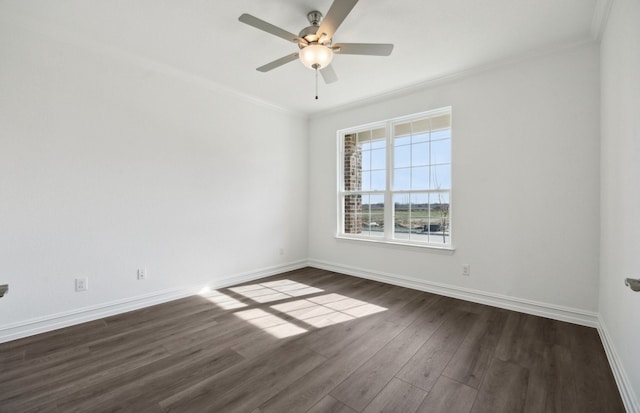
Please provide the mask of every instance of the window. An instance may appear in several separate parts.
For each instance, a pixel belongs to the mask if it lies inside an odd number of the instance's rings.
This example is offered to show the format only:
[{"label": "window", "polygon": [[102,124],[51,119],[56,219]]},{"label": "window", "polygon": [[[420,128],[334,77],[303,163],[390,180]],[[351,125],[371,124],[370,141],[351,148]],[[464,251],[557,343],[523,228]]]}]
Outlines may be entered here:
[{"label": "window", "polygon": [[451,247],[451,107],[381,122],[361,127],[339,131],[340,167],[338,235],[342,237],[387,242],[444,247]]}]

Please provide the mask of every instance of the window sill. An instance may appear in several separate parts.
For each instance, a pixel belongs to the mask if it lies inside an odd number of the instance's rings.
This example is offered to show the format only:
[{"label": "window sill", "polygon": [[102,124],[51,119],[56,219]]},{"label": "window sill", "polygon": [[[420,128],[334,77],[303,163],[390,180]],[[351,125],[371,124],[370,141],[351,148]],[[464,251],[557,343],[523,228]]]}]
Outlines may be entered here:
[{"label": "window sill", "polygon": [[336,239],[343,241],[358,243],[368,243],[380,246],[387,246],[395,248],[411,248],[424,250],[428,252],[446,255],[453,255],[456,249],[452,246],[442,246],[430,244],[406,243],[408,242],[391,241],[384,239],[373,239],[367,238],[349,237],[337,234]]}]

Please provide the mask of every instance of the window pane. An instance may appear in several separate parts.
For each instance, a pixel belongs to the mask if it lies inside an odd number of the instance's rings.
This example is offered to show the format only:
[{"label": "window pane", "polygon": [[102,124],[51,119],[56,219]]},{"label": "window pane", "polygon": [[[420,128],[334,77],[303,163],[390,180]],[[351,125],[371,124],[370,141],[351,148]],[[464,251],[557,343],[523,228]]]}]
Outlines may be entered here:
[{"label": "window pane", "polygon": [[380,127],[382,128],[375,129],[371,131],[372,133],[372,140],[380,140],[384,141],[386,138],[386,128],[384,127]]},{"label": "window pane", "polygon": [[[412,193],[410,196],[412,219],[417,219],[424,220],[428,219],[429,215],[429,195],[426,193]],[[427,222],[421,222],[421,224],[425,224]]]},{"label": "window pane", "polygon": [[357,136],[358,142],[368,145],[371,140],[371,131],[367,130],[366,131],[362,131],[357,133]]},{"label": "window pane", "polygon": [[416,144],[414,143],[428,142],[429,138],[429,134],[427,133],[421,133],[419,134],[413,135],[412,139],[412,143]]},{"label": "window pane", "polygon": [[451,189],[451,178],[450,165],[441,165],[439,166],[431,166],[431,189]]},{"label": "window pane", "polygon": [[[362,233],[366,235],[367,233],[368,235],[371,219],[369,205],[367,200],[363,198],[362,213]],[[367,197],[362,197],[365,198]]]},{"label": "window pane", "polygon": [[370,236],[375,237],[384,237],[384,215],[374,214],[372,212],[371,216],[370,225],[369,230],[370,228]]},{"label": "window pane", "polygon": [[403,136],[407,136],[411,134],[411,123],[403,123],[401,124],[395,124],[394,127],[394,136],[397,137]]},{"label": "window pane", "polygon": [[384,140],[378,140],[376,141],[372,141],[371,144],[371,148],[374,149],[383,149],[387,146],[386,145]]},{"label": "window pane", "polygon": [[386,186],[386,172],[383,170],[379,171],[371,171],[370,176],[371,174],[371,190],[384,190]]},{"label": "window pane", "polygon": [[344,233],[376,237],[382,237],[384,234],[384,195],[380,194],[363,194],[361,195],[346,195],[344,201]]},{"label": "window pane", "polygon": [[394,233],[393,237],[397,239],[409,239],[410,221],[410,195],[406,194],[397,194],[393,196],[394,204],[394,209],[393,213],[394,217]]},{"label": "window pane", "polygon": [[410,189],[410,183],[411,175],[410,168],[402,168],[394,170],[394,190],[405,190]]},{"label": "window pane", "polygon": [[451,129],[443,129],[445,130],[432,131],[431,134],[431,139],[432,141],[442,139],[447,139],[451,138]]},{"label": "window pane", "polygon": [[416,240],[427,241],[428,239],[424,234],[425,227],[428,227],[429,219],[429,195],[425,193],[414,193],[410,194],[396,194],[394,197],[394,238],[404,240]]},{"label": "window pane", "polygon": [[396,146],[394,149],[394,167],[399,168],[409,167],[411,162],[411,147],[407,145],[405,146]]},{"label": "window pane", "polygon": [[372,236],[382,237],[384,234],[384,195],[380,194],[374,194],[370,196],[370,202],[369,206],[370,214],[369,227],[371,237]]},{"label": "window pane", "polygon": [[362,151],[362,154],[361,167],[364,171],[365,170],[371,169],[371,151]]},{"label": "window pane", "polygon": [[362,180],[361,187],[363,191],[367,191],[371,190],[371,172],[369,171],[363,171],[362,174]]},{"label": "window pane", "polygon": [[384,208],[384,195],[380,194],[371,194],[370,197],[370,203],[373,213],[383,214]]},{"label": "window pane", "polygon": [[348,234],[360,234],[362,231],[362,202],[361,195],[346,195],[344,199],[344,232]]},{"label": "window pane", "polygon": [[398,137],[397,136],[394,140],[394,146],[409,145],[411,142],[411,137],[409,134],[408,136]]},{"label": "window pane", "polygon": [[[384,169],[386,168],[385,151],[384,149],[377,149],[370,152],[371,156],[371,169]],[[365,168],[364,164],[363,163],[363,168]]]},{"label": "window pane", "polygon": [[443,193],[430,194],[430,222],[431,222],[429,235],[430,235],[429,241],[435,243],[449,244],[449,192],[441,192]]},{"label": "window pane", "polygon": [[445,114],[435,117],[431,118],[431,126],[432,130],[436,130],[437,131],[441,130],[450,129],[451,125],[451,115],[449,114]]},{"label": "window pane", "polygon": [[411,189],[428,189],[429,183],[429,167],[415,167],[411,169],[412,173],[411,174]]},{"label": "window pane", "polygon": [[410,197],[411,230],[409,237],[411,240],[428,241],[428,237],[425,237],[424,232],[428,229],[429,221],[429,195],[425,193],[412,193]]},{"label": "window pane", "polygon": [[412,165],[413,166],[429,165],[429,144],[427,143],[412,144],[411,155],[412,155],[411,159]]},{"label": "window pane", "polygon": [[431,164],[443,164],[450,163],[451,157],[451,141],[447,139],[447,140],[432,141],[431,146]]}]

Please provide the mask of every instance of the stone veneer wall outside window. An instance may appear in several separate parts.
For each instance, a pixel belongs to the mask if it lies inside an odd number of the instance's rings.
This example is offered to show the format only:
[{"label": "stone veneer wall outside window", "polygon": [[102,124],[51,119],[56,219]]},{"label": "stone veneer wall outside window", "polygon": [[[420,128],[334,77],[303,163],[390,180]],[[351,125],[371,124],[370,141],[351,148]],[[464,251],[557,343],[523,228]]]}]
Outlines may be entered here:
[{"label": "stone veneer wall outside window", "polygon": [[[357,141],[357,134],[353,134],[345,135],[344,140],[344,191],[358,191],[362,189],[362,153],[361,146]],[[346,195],[344,203],[344,233],[358,234],[362,232],[362,195]]]}]

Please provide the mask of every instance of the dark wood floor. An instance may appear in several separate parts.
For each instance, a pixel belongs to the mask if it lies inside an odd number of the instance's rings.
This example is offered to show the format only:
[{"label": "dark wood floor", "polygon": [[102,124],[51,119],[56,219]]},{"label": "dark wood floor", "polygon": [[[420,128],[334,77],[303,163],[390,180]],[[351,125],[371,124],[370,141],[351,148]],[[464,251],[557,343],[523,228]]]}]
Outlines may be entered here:
[{"label": "dark wood floor", "polygon": [[622,403],[596,330],[588,328],[309,268],[236,287],[228,288],[0,345],[0,412],[104,412],[108,411],[163,412],[246,412],[251,413],[338,412],[624,412]]}]

